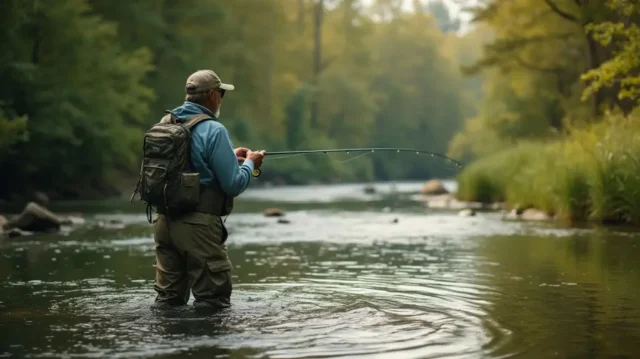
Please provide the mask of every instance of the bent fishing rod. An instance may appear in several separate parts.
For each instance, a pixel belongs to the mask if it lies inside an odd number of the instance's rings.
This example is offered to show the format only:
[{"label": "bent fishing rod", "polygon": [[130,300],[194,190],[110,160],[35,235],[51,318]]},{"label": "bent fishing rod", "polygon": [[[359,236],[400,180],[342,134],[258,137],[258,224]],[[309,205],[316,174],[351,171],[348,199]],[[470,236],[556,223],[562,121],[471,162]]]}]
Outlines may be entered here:
[{"label": "bent fishing rod", "polygon": [[[370,147],[368,148],[354,148],[332,149],[304,150],[282,151],[266,152],[264,156],[291,156],[309,154],[316,154],[323,153],[321,154],[336,153],[345,153],[350,154],[351,152],[356,153],[363,153],[370,152],[368,153],[383,152],[394,152],[398,153],[403,152],[409,152],[417,154],[425,154],[431,157],[437,157],[442,158],[452,163],[459,168],[464,167],[461,163],[444,155],[437,153],[423,150],[406,148],[392,148]],[[261,173],[261,169],[256,169],[252,172],[254,177],[259,177]]]}]

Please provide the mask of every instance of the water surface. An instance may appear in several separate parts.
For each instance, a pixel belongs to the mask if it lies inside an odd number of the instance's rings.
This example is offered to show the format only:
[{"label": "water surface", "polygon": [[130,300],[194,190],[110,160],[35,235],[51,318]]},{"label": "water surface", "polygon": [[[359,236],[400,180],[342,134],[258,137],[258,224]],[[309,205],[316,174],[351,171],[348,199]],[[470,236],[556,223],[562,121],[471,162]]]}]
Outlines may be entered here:
[{"label": "water surface", "polygon": [[[461,217],[455,212],[429,210],[419,203],[351,198],[351,203],[334,193],[354,192],[353,186],[312,190],[314,198],[334,198],[323,206],[301,203],[288,209],[286,225],[262,216],[259,209],[276,204],[281,193],[300,191],[305,188],[272,188],[240,203],[240,208],[226,220],[230,233],[229,252],[234,265],[233,308],[211,315],[196,313],[191,307],[163,313],[150,310],[153,299],[153,240],[144,213],[126,214],[109,209],[88,216],[88,226],[68,233],[27,237],[0,244],[0,357],[107,358],[111,357],[292,358],[348,357],[353,358],[566,358],[635,357],[640,340],[639,235],[633,231],[618,229],[564,228],[540,223],[504,222],[498,213],[480,213],[475,217]],[[108,230],[95,227],[96,221],[123,220],[126,228]]]}]

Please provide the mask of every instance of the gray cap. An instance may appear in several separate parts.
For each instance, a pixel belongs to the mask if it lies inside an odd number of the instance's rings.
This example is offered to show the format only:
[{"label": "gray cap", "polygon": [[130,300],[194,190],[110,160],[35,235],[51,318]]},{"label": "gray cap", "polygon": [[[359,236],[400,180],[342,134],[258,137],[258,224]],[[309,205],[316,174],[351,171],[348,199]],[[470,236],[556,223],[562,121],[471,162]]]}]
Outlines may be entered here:
[{"label": "gray cap", "polygon": [[189,76],[186,82],[185,89],[186,94],[195,94],[202,93],[206,92],[210,90],[219,88],[228,91],[234,91],[234,86],[230,84],[223,83],[217,74],[211,70],[199,70]]}]

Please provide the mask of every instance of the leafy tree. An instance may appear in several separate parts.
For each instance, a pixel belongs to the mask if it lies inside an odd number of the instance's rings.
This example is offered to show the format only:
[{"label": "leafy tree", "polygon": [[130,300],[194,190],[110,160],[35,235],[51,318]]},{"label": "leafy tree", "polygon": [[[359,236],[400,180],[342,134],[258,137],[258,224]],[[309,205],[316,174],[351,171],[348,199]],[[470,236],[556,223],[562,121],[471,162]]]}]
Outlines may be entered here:
[{"label": "leafy tree", "polygon": [[602,89],[606,87],[616,89],[618,99],[627,113],[636,105],[640,95],[640,40],[640,5],[631,1],[617,0],[609,0],[606,4],[617,12],[618,18],[613,21],[605,21],[598,23],[593,23],[586,26],[587,32],[604,47],[613,46],[613,56],[602,62],[598,67],[590,69],[581,78],[589,82],[583,94],[584,99],[594,96]]},{"label": "leafy tree", "polygon": [[138,147],[140,132],[135,130],[148,111],[148,103],[153,97],[153,91],[140,82],[151,68],[149,51],[143,48],[132,52],[123,52],[118,44],[116,27],[91,11],[87,0],[60,0],[53,7],[47,2],[32,0],[22,1],[8,0],[0,3],[0,20],[9,31],[2,32],[3,53],[0,63],[0,75],[3,79],[0,89],[0,100],[11,108],[4,111],[10,121],[17,121],[13,128],[19,127],[20,119],[28,118],[26,125],[27,140],[12,144],[13,155],[0,161],[0,172],[11,175],[3,176],[0,193],[7,197],[10,191],[25,191],[32,188],[59,189],[62,193],[97,186],[110,170],[135,166],[133,151]]}]

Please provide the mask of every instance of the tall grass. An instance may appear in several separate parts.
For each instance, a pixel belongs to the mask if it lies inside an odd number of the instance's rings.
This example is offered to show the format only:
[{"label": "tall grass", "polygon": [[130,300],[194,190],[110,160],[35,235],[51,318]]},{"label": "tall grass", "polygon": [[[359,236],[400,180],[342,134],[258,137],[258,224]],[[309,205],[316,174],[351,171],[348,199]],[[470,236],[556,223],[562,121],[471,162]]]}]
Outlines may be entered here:
[{"label": "tall grass", "polygon": [[522,167],[527,167],[533,160],[533,154],[543,146],[539,144],[526,142],[528,143],[522,143],[511,149],[504,150],[481,160],[473,163],[464,169],[458,177],[458,187],[457,196],[462,200],[484,202],[482,203],[502,202],[506,201],[508,184],[512,178],[522,171]]},{"label": "tall grass", "polygon": [[626,117],[611,114],[602,122],[584,129],[573,129],[565,139],[550,143],[524,143],[481,159],[464,169],[458,177],[459,187],[457,196],[462,200],[485,202],[505,202],[512,207],[533,207],[543,210],[561,220],[572,221],[593,220],[591,221],[640,224],[640,115]]}]

